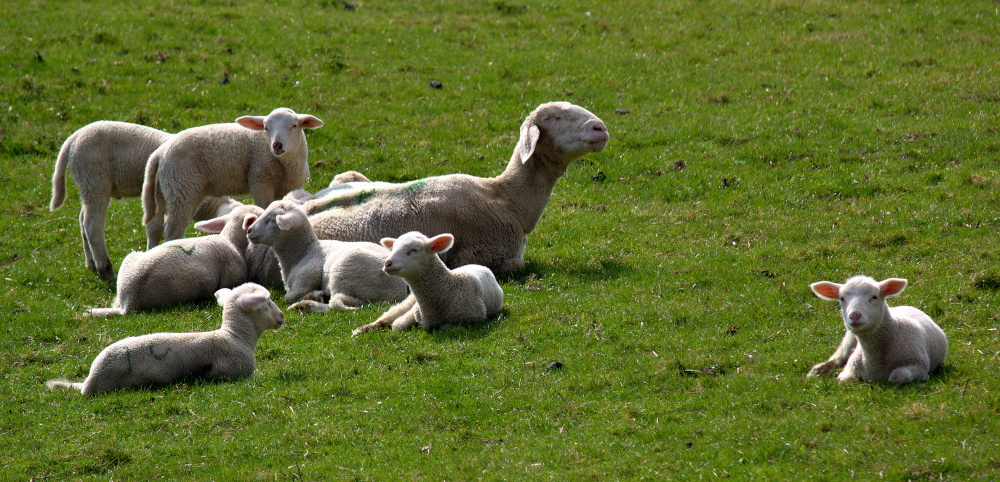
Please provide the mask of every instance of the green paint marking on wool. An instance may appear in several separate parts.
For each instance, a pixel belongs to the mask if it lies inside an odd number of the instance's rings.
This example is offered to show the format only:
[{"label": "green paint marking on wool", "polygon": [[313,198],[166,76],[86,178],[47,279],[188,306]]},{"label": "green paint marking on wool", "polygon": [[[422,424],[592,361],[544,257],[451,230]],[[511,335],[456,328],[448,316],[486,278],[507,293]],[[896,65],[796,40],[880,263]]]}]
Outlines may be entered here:
[{"label": "green paint marking on wool", "polygon": [[185,255],[190,256],[194,254],[195,250],[195,246],[191,246],[190,249],[185,249],[184,247],[180,246],[171,246],[178,249],[184,253]]},{"label": "green paint marking on wool", "polygon": [[153,345],[149,345],[149,351],[152,356],[156,359],[161,361],[165,359],[169,355],[172,349],[169,345],[163,353],[157,354],[155,350],[157,346]]}]

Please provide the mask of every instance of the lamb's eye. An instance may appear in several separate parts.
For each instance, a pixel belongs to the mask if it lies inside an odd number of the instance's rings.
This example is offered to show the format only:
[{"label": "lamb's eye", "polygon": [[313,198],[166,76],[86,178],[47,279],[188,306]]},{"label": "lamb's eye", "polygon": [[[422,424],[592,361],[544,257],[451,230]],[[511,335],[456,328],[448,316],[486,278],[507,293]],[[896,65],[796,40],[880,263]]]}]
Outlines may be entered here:
[{"label": "lamb's eye", "polygon": [[878,300],[878,296],[877,295],[873,295],[871,299],[873,301],[874,301]]},{"label": "lamb's eye", "polygon": [[407,255],[411,256],[417,254],[418,250],[415,248],[410,248],[412,249],[408,250]]},{"label": "lamb's eye", "polygon": [[847,301],[846,300],[846,298],[844,297],[840,297],[840,301],[843,302]]}]

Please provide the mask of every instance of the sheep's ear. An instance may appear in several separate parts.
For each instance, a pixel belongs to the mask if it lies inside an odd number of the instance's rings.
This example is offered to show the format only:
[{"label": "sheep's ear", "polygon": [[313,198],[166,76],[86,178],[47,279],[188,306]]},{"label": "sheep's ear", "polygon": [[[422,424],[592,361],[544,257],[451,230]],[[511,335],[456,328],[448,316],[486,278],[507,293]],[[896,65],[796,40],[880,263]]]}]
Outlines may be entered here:
[{"label": "sheep's ear", "polygon": [[905,279],[894,278],[890,278],[879,282],[880,294],[884,297],[888,297],[897,295],[901,293],[909,282]]},{"label": "sheep's ear", "polygon": [[298,115],[299,123],[299,127],[306,129],[313,129],[321,127],[323,125],[323,121],[311,115],[303,115]]},{"label": "sheep's ear", "polygon": [[842,285],[827,281],[821,281],[819,282],[813,283],[809,286],[817,296],[823,299],[833,301],[839,301],[840,296],[839,292]]},{"label": "sheep's ear", "polygon": [[225,306],[226,301],[232,296],[233,290],[228,288],[224,288],[216,291],[214,295],[217,299],[217,303],[221,306]]},{"label": "sheep's ear", "polygon": [[207,220],[200,221],[194,224],[195,229],[207,233],[213,234],[220,233],[224,228],[227,222],[227,217],[223,216]]},{"label": "sheep's ear", "polygon": [[540,136],[540,129],[532,122],[529,121],[522,124],[520,132],[520,137],[518,142],[517,149],[520,155],[522,163],[526,163],[533,153]]},{"label": "sheep's ear", "polygon": [[436,253],[441,253],[446,251],[452,247],[454,242],[454,236],[448,233],[444,233],[428,239],[427,245],[431,252]]},{"label": "sheep's ear", "polygon": [[258,219],[256,215],[252,214],[248,214],[244,219],[243,224],[243,228],[244,232],[246,230]]},{"label": "sheep's ear", "polygon": [[240,298],[240,304],[243,309],[248,310],[258,310],[267,305],[269,299],[269,295],[262,293],[251,293]]},{"label": "sheep's ear", "polygon": [[280,215],[276,216],[276,222],[278,226],[281,230],[287,231],[296,227],[300,224],[301,218],[295,215],[295,213],[287,213]]},{"label": "sheep's ear", "polygon": [[264,130],[264,116],[243,116],[236,119],[236,123],[248,129],[255,130]]},{"label": "sheep's ear", "polygon": [[394,238],[385,237],[387,238],[381,238],[380,242],[383,246],[391,250],[393,246],[397,240]]}]

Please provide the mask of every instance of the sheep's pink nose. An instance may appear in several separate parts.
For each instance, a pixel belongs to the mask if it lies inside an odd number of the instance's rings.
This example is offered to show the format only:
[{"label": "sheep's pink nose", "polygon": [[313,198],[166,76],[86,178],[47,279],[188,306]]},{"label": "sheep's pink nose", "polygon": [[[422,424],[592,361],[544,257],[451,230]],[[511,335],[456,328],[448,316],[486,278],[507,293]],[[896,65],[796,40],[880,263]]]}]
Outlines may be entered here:
[{"label": "sheep's pink nose", "polygon": [[275,154],[280,154],[284,152],[283,148],[283,144],[280,142],[276,142],[272,144],[272,149]]},{"label": "sheep's pink nose", "polygon": [[386,260],[384,264],[384,269],[388,269],[392,267],[393,265],[392,261],[390,260]]},{"label": "sheep's pink nose", "polygon": [[857,323],[861,318],[862,317],[861,313],[857,312],[853,312],[849,315],[849,319],[854,323]]}]

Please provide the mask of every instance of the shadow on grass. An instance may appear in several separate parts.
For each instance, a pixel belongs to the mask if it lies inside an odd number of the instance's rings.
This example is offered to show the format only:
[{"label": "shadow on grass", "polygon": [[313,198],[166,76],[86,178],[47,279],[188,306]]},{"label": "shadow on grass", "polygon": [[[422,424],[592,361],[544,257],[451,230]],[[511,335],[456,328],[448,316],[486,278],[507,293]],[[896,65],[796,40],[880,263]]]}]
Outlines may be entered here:
[{"label": "shadow on grass", "polygon": [[509,312],[507,308],[503,308],[500,314],[480,324],[468,326],[463,325],[434,330],[428,333],[434,340],[439,342],[448,341],[456,341],[477,340],[489,334],[498,328],[509,316]]},{"label": "shadow on grass", "polygon": [[614,259],[603,259],[587,261],[577,259],[566,261],[557,259],[555,260],[528,260],[524,269],[515,273],[505,274],[498,277],[498,281],[505,283],[523,284],[531,280],[539,278],[546,274],[554,272],[563,273],[585,282],[602,281],[619,278],[634,271],[634,268],[625,265]]}]

